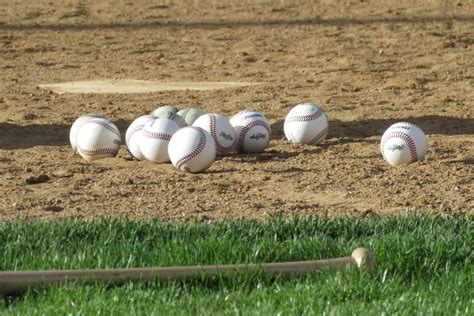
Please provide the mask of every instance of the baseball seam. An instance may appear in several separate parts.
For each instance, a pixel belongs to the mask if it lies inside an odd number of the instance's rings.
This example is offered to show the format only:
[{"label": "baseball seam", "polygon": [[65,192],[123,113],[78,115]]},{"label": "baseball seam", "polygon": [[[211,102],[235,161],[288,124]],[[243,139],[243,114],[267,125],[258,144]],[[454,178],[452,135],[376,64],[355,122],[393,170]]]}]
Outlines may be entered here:
[{"label": "baseball seam", "polygon": [[408,135],[402,132],[396,131],[395,132],[391,132],[386,135],[383,140],[381,145],[382,151],[382,153],[384,160],[388,161],[385,154],[385,145],[389,139],[395,138],[399,138],[405,141],[406,144],[408,145],[411,157],[411,162],[417,161],[418,157],[416,146],[412,138]]},{"label": "baseball seam", "polygon": [[144,131],[143,129],[142,134],[143,137],[158,140],[164,140],[169,142],[172,136],[172,135],[165,133],[157,132],[153,132],[145,130]]},{"label": "baseball seam", "polygon": [[286,123],[297,122],[306,122],[318,119],[320,117],[323,115],[323,111],[322,111],[318,109],[315,113],[308,115],[304,115],[292,116],[286,119]]},{"label": "baseball seam", "polygon": [[90,150],[82,148],[78,146],[77,145],[77,150],[78,152],[88,156],[107,155],[111,155],[115,156],[118,152],[118,150],[116,149],[110,148],[106,148],[90,149]]},{"label": "baseball seam", "polygon": [[309,144],[314,145],[318,144],[319,142],[325,138],[328,132],[328,127],[325,127],[322,131],[317,134],[309,143]]},{"label": "baseball seam", "polygon": [[140,124],[132,128],[132,129],[129,133],[127,138],[126,139],[126,144],[128,148],[131,140],[133,135],[137,132],[142,130],[145,126],[145,124]]},{"label": "baseball seam", "polygon": [[93,123],[98,125],[104,128],[110,132],[116,135],[120,138],[121,137],[120,133],[115,127],[110,125],[105,122],[95,119],[94,119],[87,122],[85,123]]},{"label": "baseball seam", "polygon": [[217,134],[216,119],[214,115],[212,114],[209,116],[210,120],[210,129],[211,135],[214,139],[216,144],[216,154],[220,154],[225,153],[225,148],[220,145],[219,140]]},{"label": "baseball seam", "polygon": [[193,126],[188,127],[191,128],[199,132],[199,141],[197,146],[189,153],[177,160],[176,164],[176,168],[180,170],[182,165],[190,161],[194,158],[198,156],[204,149],[206,144],[206,136],[204,132],[201,128]]},{"label": "baseball seam", "polygon": [[261,126],[265,128],[267,130],[268,134],[268,142],[270,138],[270,129],[267,123],[261,120],[254,120],[249,122],[245,125],[242,128],[239,135],[238,144],[239,149],[242,151],[245,140],[246,135],[250,129],[256,126]]},{"label": "baseball seam", "polygon": [[[165,133],[157,132],[153,132],[142,129],[142,136],[150,139],[159,140],[163,140],[169,142],[172,136],[172,135]],[[142,151],[142,154],[145,160],[155,163],[159,163],[158,162],[150,158]]]}]

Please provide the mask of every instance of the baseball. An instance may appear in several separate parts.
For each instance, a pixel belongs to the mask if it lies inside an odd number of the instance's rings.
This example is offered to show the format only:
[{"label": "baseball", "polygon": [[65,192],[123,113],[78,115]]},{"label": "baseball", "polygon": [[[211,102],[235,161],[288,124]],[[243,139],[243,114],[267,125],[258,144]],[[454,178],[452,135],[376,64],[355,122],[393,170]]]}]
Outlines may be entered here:
[{"label": "baseball", "polygon": [[247,111],[242,111],[236,114],[229,120],[234,129],[236,138],[233,148],[234,147],[237,152],[252,153],[256,153],[261,152],[265,149],[269,142],[271,133],[271,129],[266,118],[260,112],[245,110]]},{"label": "baseball", "polygon": [[215,159],[216,148],[215,141],[209,133],[200,127],[191,126],[182,128],[175,133],[171,139],[168,149],[171,162],[179,171],[195,173],[204,171],[212,165]]},{"label": "baseball", "polygon": [[319,143],[326,138],[328,131],[328,118],[324,111],[318,106],[308,103],[303,103],[297,105],[290,110],[285,119],[284,126],[284,132],[287,139],[292,143],[309,144],[314,145]]},{"label": "baseball", "polygon": [[173,121],[166,119],[156,119],[145,124],[139,137],[139,148],[144,159],[154,162],[159,163],[169,162],[170,158],[168,154],[168,146],[172,136],[180,127]]},{"label": "baseball", "polygon": [[167,119],[172,121],[177,124],[180,128],[183,127],[188,126],[186,122],[183,118],[172,111],[171,111],[165,110],[167,111],[159,111],[161,112],[153,116],[156,118],[163,119]]},{"label": "baseball", "polygon": [[111,122],[103,118],[95,118],[87,121],[81,125],[77,133],[76,140],[77,151],[86,161],[92,161],[108,157],[112,157],[116,156],[120,148],[121,140],[121,136],[117,127]]},{"label": "baseball", "polygon": [[185,108],[187,109],[183,109],[177,112],[177,115],[181,116],[184,119],[188,126],[192,126],[195,120],[205,113],[199,109],[195,108]]},{"label": "baseball", "polygon": [[235,132],[233,127],[228,120],[224,116],[217,114],[204,114],[197,119],[192,126],[200,127],[207,131],[211,135],[214,140],[216,144],[216,154],[222,155],[229,151],[232,146],[233,146],[235,138]]},{"label": "baseball", "polygon": [[408,164],[419,160],[423,160],[427,152],[428,145],[426,136],[422,130],[414,124],[406,122],[400,122],[392,125],[385,131],[382,137],[380,147],[384,159],[393,166]]},{"label": "baseball", "polygon": [[166,106],[161,106],[157,108],[149,114],[154,116],[158,116],[163,112],[171,112],[174,114],[176,114],[179,110],[176,106],[172,105],[164,105]]},{"label": "baseball", "polygon": [[75,152],[77,151],[76,144],[76,139],[77,133],[79,129],[82,125],[83,124],[89,120],[96,118],[101,118],[105,119],[105,117],[101,115],[93,113],[88,113],[90,114],[83,115],[76,119],[72,126],[70,130],[69,137],[70,143],[72,147]]},{"label": "baseball", "polygon": [[130,153],[135,159],[139,160],[143,160],[144,158],[139,147],[139,142],[140,136],[145,125],[155,119],[155,117],[150,115],[143,115],[134,120],[127,130],[125,135],[125,139],[127,147]]}]

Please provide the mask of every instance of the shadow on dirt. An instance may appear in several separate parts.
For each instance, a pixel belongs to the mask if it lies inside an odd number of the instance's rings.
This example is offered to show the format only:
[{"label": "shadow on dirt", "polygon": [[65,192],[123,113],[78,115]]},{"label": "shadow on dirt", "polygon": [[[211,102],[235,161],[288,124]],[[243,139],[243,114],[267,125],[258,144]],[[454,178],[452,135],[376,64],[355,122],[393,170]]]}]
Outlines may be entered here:
[{"label": "shadow on dirt", "polygon": [[[9,150],[31,148],[37,146],[58,146],[69,145],[69,137],[70,125],[54,124],[47,124],[41,125],[37,124],[29,125],[18,125],[10,123],[0,122],[0,149]],[[122,120],[112,122],[119,128],[122,135],[122,141],[126,130],[130,123],[130,122]]]},{"label": "shadow on dirt", "polygon": [[452,160],[447,163],[451,163],[449,164],[461,163],[466,165],[470,165],[474,164],[474,159],[463,159],[459,160]]},{"label": "shadow on dirt", "polygon": [[[404,121],[412,122],[424,130],[427,135],[433,134],[452,135],[474,135],[474,118],[465,119],[450,117],[446,117],[435,115],[413,117],[394,119],[370,119],[359,121],[330,121],[330,130],[326,143],[332,139],[341,138],[337,143],[370,142],[375,141],[366,139],[367,137],[376,136],[381,136],[386,129],[392,124],[397,122]],[[10,150],[30,148],[37,146],[58,146],[69,145],[69,135],[70,125],[54,124],[34,125],[18,125],[10,123],[0,122],[0,149]],[[268,151],[269,158],[261,154],[257,155],[253,158],[263,162],[266,159],[285,159],[292,155],[299,155],[299,153]],[[280,139],[284,138],[283,125],[283,120],[272,124],[272,139]],[[123,137],[130,121],[120,120],[114,122],[121,132]],[[250,159],[248,155],[234,155],[234,159]]]},{"label": "shadow on dirt", "polygon": [[220,170],[207,170],[206,173],[209,174],[222,174],[233,173],[238,172],[238,169],[234,168],[228,168],[230,169]]},{"label": "shadow on dirt", "polygon": [[355,25],[396,24],[400,23],[409,24],[417,24],[447,22],[453,21],[470,23],[474,22],[474,15],[447,16],[402,16],[390,17],[368,18],[343,18],[324,19],[319,17],[299,20],[279,19],[262,21],[254,20],[214,21],[208,21],[204,22],[196,21],[190,22],[166,21],[162,22],[158,21],[146,21],[127,23],[117,23],[113,24],[97,23],[80,24],[72,23],[40,24],[0,24],[0,30],[11,31],[40,31],[44,30],[59,31],[78,31],[104,29],[128,29],[132,30],[141,29],[159,29],[180,28],[203,29],[239,28],[260,27],[285,27],[310,25],[339,26],[341,27]]},{"label": "shadow on dirt", "polygon": [[271,146],[263,152],[259,153],[233,153],[225,157],[225,160],[241,163],[264,164],[268,162],[274,162],[280,160],[286,160],[289,158],[305,155],[311,155],[319,153],[323,151],[327,147],[325,144],[316,146],[305,145],[295,144],[288,144],[288,150],[283,150],[275,149]]},{"label": "shadow on dirt", "polygon": [[286,174],[284,175],[293,174],[291,173],[297,174],[307,172],[314,172],[314,169],[308,168],[305,169],[301,168],[293,167],[289,167],[291,168],[281,169],[270,168],[268,169],[262,169],[262,171],[274,174]]},{"label": "shadow on dirt", "polygon": [[[408,121],[418,126],[428,135],[432,134],[453,135],[474,135],[474,119],[470,118],[466,119],[451,117],[445,117],[437,115],[429,115],[427,116],[402,118],[396,119],[371,119],[355,121],[344,121],[335,120],[329,122],[329,133],[327,139],[342,138],[342,142],[368,142],[367,137],[377,136],[381,137],[385,130],[391,125],[397,122]],[[271,124],[272,130],[272,139],[280,139],[285,137],[283,129],[284,120]]]}]

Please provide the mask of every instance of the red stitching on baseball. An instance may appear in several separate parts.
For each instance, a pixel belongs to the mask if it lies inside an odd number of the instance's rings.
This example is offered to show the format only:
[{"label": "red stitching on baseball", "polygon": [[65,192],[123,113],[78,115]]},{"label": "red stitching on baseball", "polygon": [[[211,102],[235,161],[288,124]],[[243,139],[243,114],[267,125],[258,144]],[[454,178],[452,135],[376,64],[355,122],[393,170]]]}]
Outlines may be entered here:
[{"label": "red stitching on baseball", "polygon": [[119,132],[114,126],[110,125],[107,123],[97,119],[93,119],[85,123],[94,123],[100,126],[105,128],[107,130],[111,132],[119,137],[121,137],[120,133]]},{"label": "red stitching on baseball", "polygon": [[[165,133],[158,132],[154,132],[143,129],[142,132],[144,137],[157,140],[162,140],[167,141],[169,142],[172,136],[172,135]],[[146,154],[142,152],[142,154],[145,159],[145,160],[150,161],[154,163],[159,163],[154,160],[146,156]]]},{"label": "red stitching on baseball", "polygon": [[132,137],[135,133],[143,129],[146,124],[140,124],[131,129],[133,130],[131,130],[129,133],[127,138],[126,139],[126,144],[128,148],[129,146],[129,144]]},{"label": "red stitching on baseball", "polygon": [[318,143],[323,139],[325,138],[328,132],[328,127],[325,127],[322,131],[315,136],[309,143],[309,144],[314,145]]},{"label": "red stitching on baseball", "polygon": [[318,110],[314,113],[309,115],[302,115],[289,117],[286,121],[286,123],[297,122],[305,122],[315,120],[322,116],[324,112],[319,109],[316,109]]},{"label": "red stitching on baseball", "polygon": [[197,146],[189,153],[185,155],[176,162],[176,168],[180,170],[182,165],[188,162],[197,156],[204,150],[206,143],[206,136],[203,129],[199,127],[192,126],[184,127],[186,128],[190,128],[198,131],[199,135],[199,141]]},{"label": "red stitching on baseball", "polygon": [[416,146],[412,138],[408,135],[402,132],[396,131],[389,133],[385,136],[381,145],[382,151],[382,153],[384,160],[388,161],[385,155],[385,145],[388,140],[394,138],[399,138],[405,141],[409,148],[412,161],[413,162],[417,160],[418,156]]},{"label": "red stitching on baseball", "polygon": [[242,128],[239,135],[238,146],[240,150],[242,150],[246,135],[250,129],[256,126],[261,126],[265,128],[267,130],[268,134],[268,142],[270,138],[270,128],[266,122],[261,120],[254,120],[249,122],[245,125]]},{"label": "red stitching on baseball", "polygon": [[216,145],[216,152],[217,154],[221,154],[225,153],[225,148],[220,145],[217,134],[216,121],[214,114],[210,114],[210,133],[213,138],[214,138]]},{"label": "red stitching on baseball", "polygon": [[109,148],[102,148],[89,150],[78,147],[77,148],[78,152],[88,156],[104,155],[111,155],[115,156],[118,152],[118,150],[117,149]]},{"label": "red stitching on baseball", "polygon": [[143,130],[143,134],[142,135],[147,138],[160,140],[164,140],[169,142],[172,136],[172,135],[165,133],[157,132],[153,132],[145,130]]}]

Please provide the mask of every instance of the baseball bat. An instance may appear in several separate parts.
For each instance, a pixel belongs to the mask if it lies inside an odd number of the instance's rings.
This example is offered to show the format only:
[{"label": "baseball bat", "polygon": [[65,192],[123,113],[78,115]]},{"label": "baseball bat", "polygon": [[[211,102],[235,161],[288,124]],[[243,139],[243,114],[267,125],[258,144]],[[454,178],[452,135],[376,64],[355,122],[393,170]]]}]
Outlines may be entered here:
[{"label": "baseball bat", "polygon": [[351,257],[347,257],[319,260],[292,262],[253,264],[214,265],[198,266],[164,267],[113,269],[60,270],[36,271],[22,271],[0,272],[0,295],[15,295],[23,293],[26,289],[77,281],[90,284],[100,281],[113,285],[120,285],[128,280],[141,281],[155,280],[162,281],[181,281],[199,277],[208,277],[248,271],[267,273],[272,277],[279,276],[289,277],[295,275],[311,272],[323,269],[340,269],[351,265],[372,273],[375,263],[371,252],[363,247],[353,250]]}]

